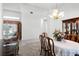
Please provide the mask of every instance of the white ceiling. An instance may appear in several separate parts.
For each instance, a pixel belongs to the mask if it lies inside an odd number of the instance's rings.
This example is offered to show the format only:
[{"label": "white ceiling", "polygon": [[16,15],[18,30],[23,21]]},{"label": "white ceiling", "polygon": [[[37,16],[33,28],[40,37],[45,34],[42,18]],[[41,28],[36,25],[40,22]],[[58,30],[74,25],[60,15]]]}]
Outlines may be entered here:
[{"label": "white ceiling", "polygon": [[54,3],[29,3],[26,5],[28,5],[40,8],[45,9],[47,9],[45,10],[52,8],[53,6],[54,8],[56,4]]},{"label": "white ceiling", "polygon": [[[19,6],[21,4],[25,6],[30,6],[43,9],[44,10],[50,10],[54,8],[56,8],[56,3],[7,3],[3,4],[4,8],[7,7],[12,6],[10,7],[15,6],[14,8],[16,9],[17,7],[19,9],[18,5]],[[78,8],[79,8],[79,3],[57,3],[57,8],[66,9],[70,9],[75,8],[73,9]]]},{"label": "white ceiling", "polygon": [[66,9],[70,8],[68,9],[73,8],[78,8],[79,7],[79,3],[29,3],[24,5],[30,5],[31,6],[40,8],[48,10],[55,8],[56,8],[56,4],[57,6],[57,8],[61,8],[65,9],[66,7]]},{"label": "white ceiling", "polygon": [[[51,14],[52,11],[54,8],[56,8],[56,3],[3,3],[3,9],[7,9],[7,10],[13,10],[13,11],[17,11],[18,12],[18,11],[21,12],[20,10],[20,5],[22,5],[22,6],[28,6],[28,7],[24,7],[26,11],[27,10],[28,13],[30,11],[31,8],[34,12],[38,12],[39,10],[41,10],[41,12],[39,12],[38,14],[41,13],[41,14],[45,14],[45,15]],[[65,17],[64,18],[72,17],[72,15],[74,16],[75,15],[75,16],[79,16],[79,13],[78,12],[79,12],[79,3],[57,3],[57,7],[58,9],[62,9],[64,12],[65,13]],[[38,10],[36,11],[36,9]],[[68,16],[70,14],[70,16]],[[31,7],[29,8],[29,7]]]}]

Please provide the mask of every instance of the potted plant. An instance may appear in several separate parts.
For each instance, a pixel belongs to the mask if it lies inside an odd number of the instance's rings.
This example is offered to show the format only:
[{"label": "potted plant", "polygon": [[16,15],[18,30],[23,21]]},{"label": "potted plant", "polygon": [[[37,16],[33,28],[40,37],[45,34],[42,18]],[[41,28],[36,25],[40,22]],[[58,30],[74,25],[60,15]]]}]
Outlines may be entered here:
[{"label": "potted plant", "polygon": [[58,41],[61,41],[62,37],[62,35],[60,31],[56,31],[53,33],[53,37]]}]

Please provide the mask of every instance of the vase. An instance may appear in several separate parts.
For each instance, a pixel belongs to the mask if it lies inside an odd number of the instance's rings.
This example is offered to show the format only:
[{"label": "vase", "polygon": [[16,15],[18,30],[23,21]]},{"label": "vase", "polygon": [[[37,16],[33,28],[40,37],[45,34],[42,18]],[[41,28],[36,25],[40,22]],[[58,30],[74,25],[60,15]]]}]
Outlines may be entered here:
[{"label": "vase", "polygon": [[57,38],[57,41],[61,41],[61,38]]}]

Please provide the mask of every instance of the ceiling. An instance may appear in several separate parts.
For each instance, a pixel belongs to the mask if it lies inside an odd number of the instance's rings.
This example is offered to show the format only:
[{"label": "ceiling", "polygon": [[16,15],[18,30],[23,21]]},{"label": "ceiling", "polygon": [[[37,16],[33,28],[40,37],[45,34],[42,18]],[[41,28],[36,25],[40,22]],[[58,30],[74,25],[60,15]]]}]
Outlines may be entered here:
[{"label": "ceiling", "polygon": [[45,9],[49,9],[53,7],[55,7],[56,4],[54,3],[55,4],[51,3],[28,3],[28,5],[40,8]]},{"label": "ceiling", "polygon": [[47,10],[53,9],[56,8],[56,4],[57,6],[57,8],[68,8],[66,9],[71,8],[78,8],[79,7],[79,3],[28,3],[24,5],[28,5],[40,8]]},{"label": "ceiling", "polygon": [[[18,11],[20,12],[20,7],[22,4],[22,8],[26,9],[24,10],[28,12],[32,10],[33,11],[39,13],[37,14],[41,13],[39,14],[44,14],[45,16],[49,14],[51,14],[53,9],[56,8],[56,3],[3,3],[3,8],[6,10],[11,10],[19,12]],[[64,19],[68,18],[73,17],[79,16],[79,12],[78,14],[79,10],[79,3],[57,3],[57,7],[58,9],[62,9],[64,11],[65,15]],[[25,6],[27,7],[24,7]]]},{"label": "ceiling", "polygon": [[57,6],[57,8],[66,9],[70,9],[74,8],[74,9],[79,7],[79,3],[4,3],[3,5],[4,7],[8,6],[6,7],[10,6],[13,7],[11,6],[16,6],[13,8],[20,8],[18,6],[21,4],[26,6],[30,6],[43,9],[44,10],[50,10],[56,8],[56,4]]}]

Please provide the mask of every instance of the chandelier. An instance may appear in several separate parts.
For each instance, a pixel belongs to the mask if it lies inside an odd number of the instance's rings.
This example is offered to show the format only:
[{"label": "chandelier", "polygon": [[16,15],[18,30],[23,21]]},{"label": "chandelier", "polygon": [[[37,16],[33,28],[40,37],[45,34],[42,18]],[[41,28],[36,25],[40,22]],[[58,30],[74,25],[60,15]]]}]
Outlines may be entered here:
[{"label": "chandelier", "polygon": [[56,8],[53,10],[51,18],[52,17],[54,19],[61,19],[64,15],[64,11],[61,10],[57,8],[57,4],[56,3]]}]

